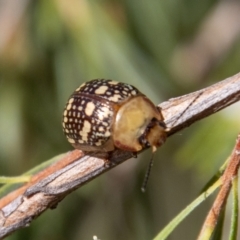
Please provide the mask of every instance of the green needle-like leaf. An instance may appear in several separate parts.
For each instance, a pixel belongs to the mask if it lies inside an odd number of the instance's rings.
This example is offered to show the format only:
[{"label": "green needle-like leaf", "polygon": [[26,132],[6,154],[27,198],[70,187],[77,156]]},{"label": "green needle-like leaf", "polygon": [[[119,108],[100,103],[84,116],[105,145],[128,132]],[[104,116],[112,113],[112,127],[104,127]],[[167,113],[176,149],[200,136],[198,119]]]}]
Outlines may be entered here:
[{"label": "green needle-like leaf", "polygon": [[239,209],[238,204],[238,178],[237,176],[232,180],[233,194],[233,202],[232,215],[231,224],[229,240],[237,240],[238,221],[238,213]]},{"label": "green needle-like leaf", "polygon": [[3,176],[1,177],[0,178],[0,184],[4,184],[8,183],[11,184],[15,183],[28,182],[30,180],[31,176],[23,176],[11,177],[7,177]]},{"label": "green needle-like leaf", "polygon": [[165,227],[154,239],[155,240],[163,240],[167,238],[173,230],[177,227],[179,223],[181,223],[183,219],[184,219],[200,204],[218,188],[221,184],[221,180],[219,179],[210,187],[198,197],[189,205],[182,211]]},{"label": "green needle-like leaf", "polygon": [[33,168],[22,175],[21,176],[13,177],[0,177],[0,183],[7,183],[0,188],[0,196],[2,196],[13,187],[14,184],[19,183],[23,183],[29,181],[32,175],[36,173],[62,158],[66,153],[55,156],[51,159],[44,162]]}]

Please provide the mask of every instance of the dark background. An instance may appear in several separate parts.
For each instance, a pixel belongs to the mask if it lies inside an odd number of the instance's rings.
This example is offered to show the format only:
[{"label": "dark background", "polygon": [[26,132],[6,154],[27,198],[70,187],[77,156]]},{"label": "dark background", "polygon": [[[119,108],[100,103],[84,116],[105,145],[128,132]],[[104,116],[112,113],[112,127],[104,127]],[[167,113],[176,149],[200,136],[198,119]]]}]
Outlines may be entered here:
[{"label": "dark background", "polygon": [[[82,82],[97,78],[106,78],[129,83],[137,87],[156,103],[203,88],[234,74],[239,72],[240,40],[240,5],[239,1],[222,1],[204,0],[200,1],[180,0],[151,0],[147,1],[131,0],[112,1],[80,0],[44,0],[40,1],[20,0],[0,0],[0,175],[10,176],[18,175],[51,158],[72,148],[67,142],[62,132],[61,125],[62,111],[69,96]],[[165,145],[158,150],[146,194],[141,193],[140,189],[151,154],[148,150],[137,158],[128,161],[99,177],[68,196],[58,206],[54,211],[49,210],[31,223],[30,227],[19,231],[7,238],[12,240],[43,239],[59,240],[64,239],[92,239],[95,234],[102,240],[151,239],[178,213],[194,199],[208,180],[223,163],[233,148],[239,129],[239,104],[236,104],[198,123],[168,139]],[[169,239],[173,240],[195,239],[213,199],[210,198],[179,226]]]}]

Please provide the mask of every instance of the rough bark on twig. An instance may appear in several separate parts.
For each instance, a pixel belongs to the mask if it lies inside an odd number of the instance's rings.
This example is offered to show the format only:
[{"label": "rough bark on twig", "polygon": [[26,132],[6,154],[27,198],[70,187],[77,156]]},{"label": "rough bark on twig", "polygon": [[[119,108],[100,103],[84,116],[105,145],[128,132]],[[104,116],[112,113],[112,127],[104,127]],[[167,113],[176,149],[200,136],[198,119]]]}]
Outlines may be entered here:
[{"label": "rough bark on twig", "polygon": [[[105,164],[106,160],[90,156],[85,156],[80,150],[74,150],[65,154],[60,160],[33,176],[30,182],[12,192],[0,200],[0,239],[18,229],[28,226],[30,222],[48,208],[53,208],[69,193],[108,170],[128,159],[132,157],[132,153],[124,152],[119,150],[115,151],[111,158],[110,164]],[[239,73],[227,79],[202,90],[169,100],[160,104],[167,128],[170,129],[167,136],[169,136],[181,130],[195,122],[220,110],[239,100],[240,98],[240,73]]]}]

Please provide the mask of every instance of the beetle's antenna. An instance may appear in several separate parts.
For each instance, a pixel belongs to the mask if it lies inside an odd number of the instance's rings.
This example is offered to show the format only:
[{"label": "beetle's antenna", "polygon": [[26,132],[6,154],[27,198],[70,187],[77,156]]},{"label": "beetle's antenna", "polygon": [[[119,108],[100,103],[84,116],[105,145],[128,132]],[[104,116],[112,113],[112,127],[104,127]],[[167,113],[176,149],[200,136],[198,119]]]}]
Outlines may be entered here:
[{"label": "beetle's antenna", "polygon": [[154,160],[154,155],[155,151],[153,151],[152,154],[147,170],[145,175],[143,183],[141,189],[142,192],[145,192],[146,190],[147,184],[150,176],[151,170],[153,166]]}]

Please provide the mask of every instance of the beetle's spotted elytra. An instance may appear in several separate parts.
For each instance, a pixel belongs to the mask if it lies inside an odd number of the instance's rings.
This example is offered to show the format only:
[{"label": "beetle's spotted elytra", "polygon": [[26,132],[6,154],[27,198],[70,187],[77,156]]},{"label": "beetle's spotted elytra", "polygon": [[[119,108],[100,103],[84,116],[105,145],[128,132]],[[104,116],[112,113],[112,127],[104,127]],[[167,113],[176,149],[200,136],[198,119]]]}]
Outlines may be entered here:
[{"label": "beetle's spotted elytra", "polygon": [[157,107],[142,93],[138,89],[131,85],[107,79],[97,79],[84,83],[76,89],[69,99],[64,110],[62,123],[64,132],[69,142],[76,148],[86,152],[110,152],[116,149],[119,149],[131,152],[137,152],[147,147],[152,147],[153,152],[166,141],[166,129],[161,112],[160,108]]}]

